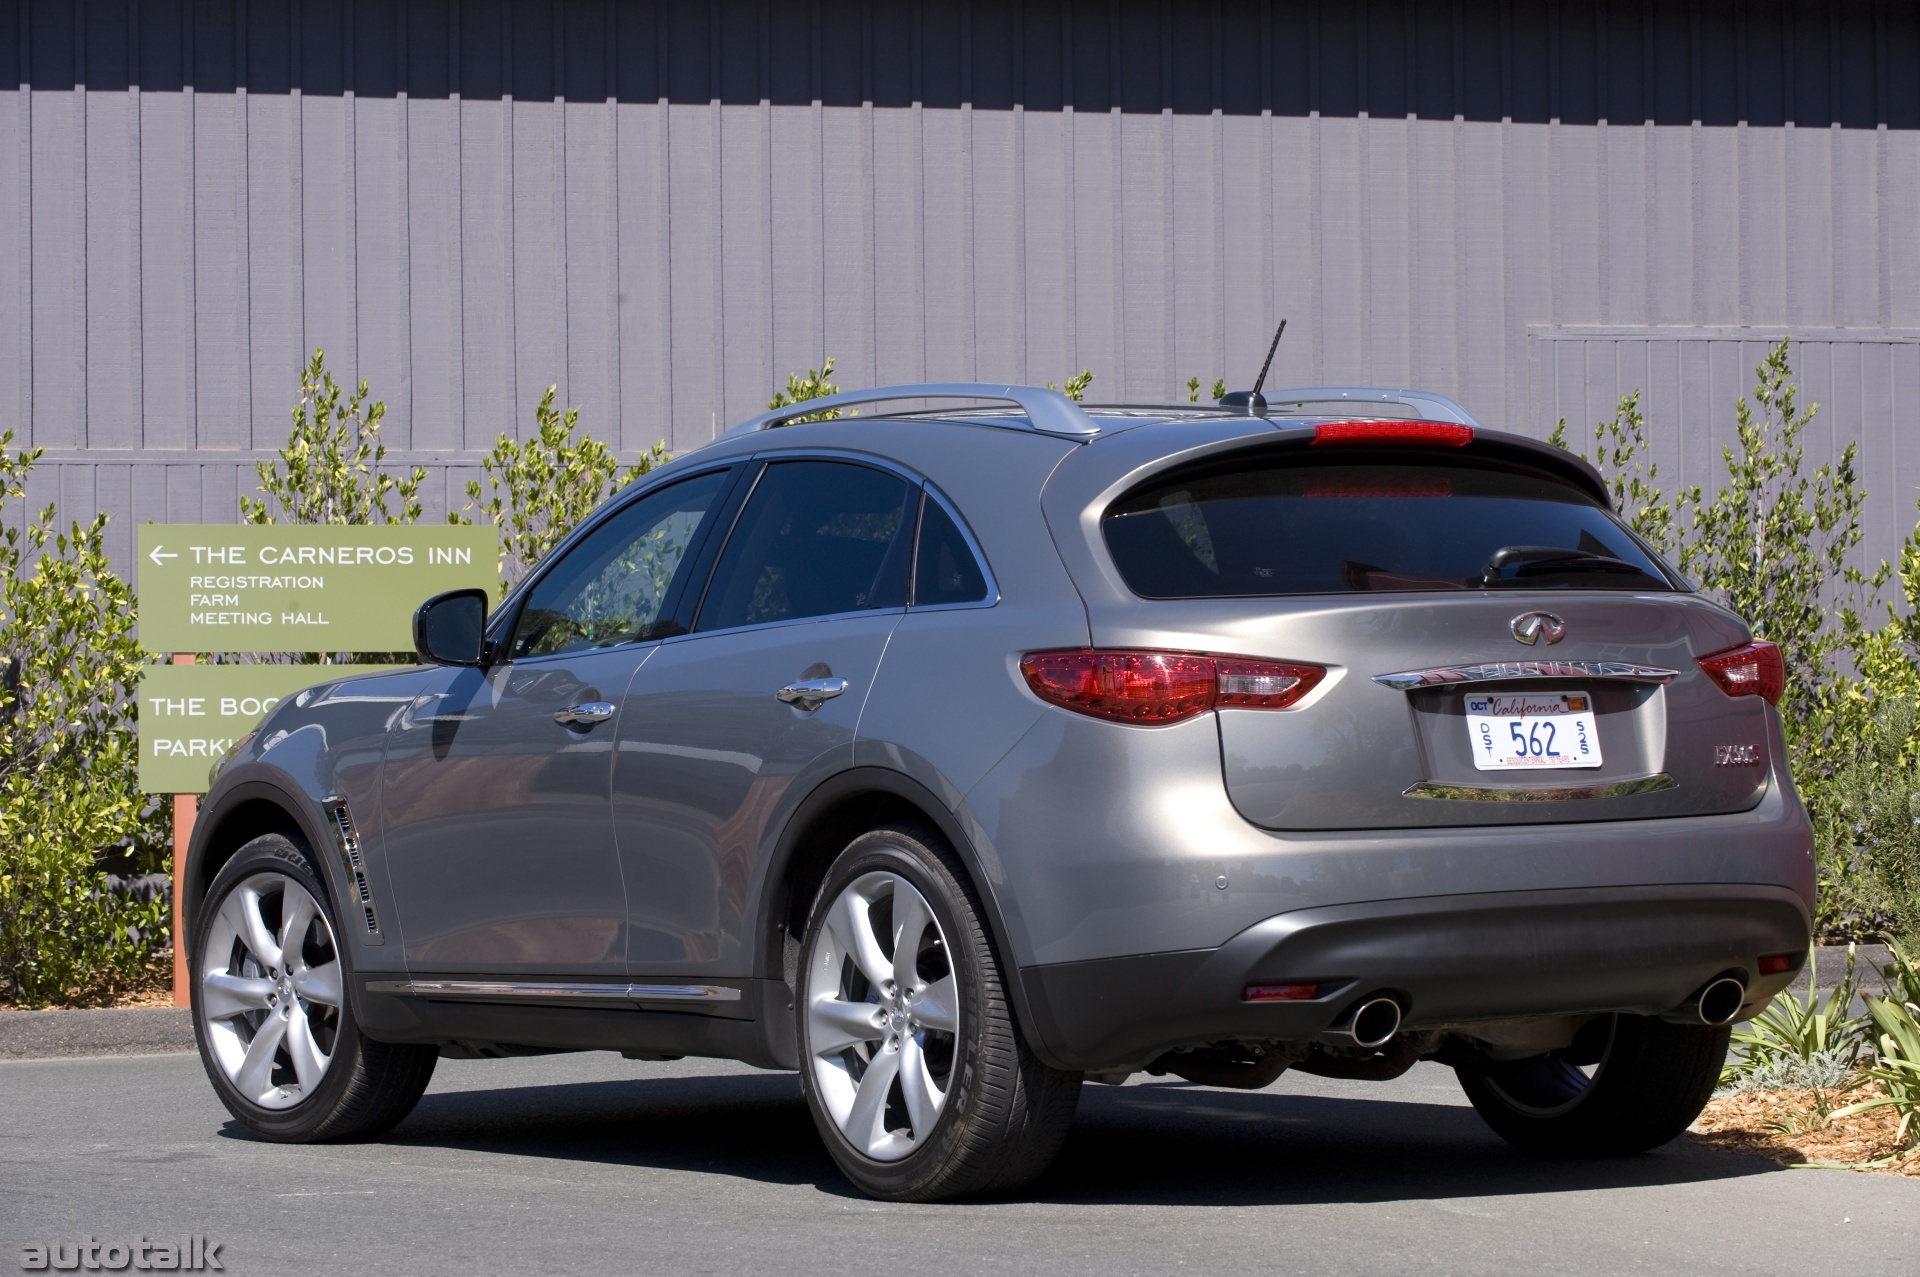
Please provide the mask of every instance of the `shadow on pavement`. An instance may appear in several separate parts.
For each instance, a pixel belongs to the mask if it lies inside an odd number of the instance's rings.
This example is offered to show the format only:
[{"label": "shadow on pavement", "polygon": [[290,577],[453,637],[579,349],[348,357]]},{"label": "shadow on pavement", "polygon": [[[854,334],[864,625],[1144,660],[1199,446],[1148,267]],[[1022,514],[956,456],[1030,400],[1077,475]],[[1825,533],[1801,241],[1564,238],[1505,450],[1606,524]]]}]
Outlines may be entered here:
[{"label": "shadow on pavement", "polygon": [[[1779,1169],[1765,1159],[1718,1152],[1680,1140],[1648,1155],[1617,1160],[1560,1162],[1523,1157],[1494,1136],[1469,1107],[1442,1104],[1291,1094],[1283,1089],[1237,1093],[1169,1082],[1121,1088],[1086,1086],[1073,1130],[1054,1167],[1022,1199],[1087,1204],[1234,1205],[1342,1203],[1482,1197],[1676,1184],[1746,1177]],[[771,1073],[582,1083],[429,1094],[387,1142],[533,1157],[699,1171],[769,1183],[808,1184],[835,1195],[856,1196],[821,1146],[794,1075]],[[246,1138],[236,1123],[226,1133]]]}]

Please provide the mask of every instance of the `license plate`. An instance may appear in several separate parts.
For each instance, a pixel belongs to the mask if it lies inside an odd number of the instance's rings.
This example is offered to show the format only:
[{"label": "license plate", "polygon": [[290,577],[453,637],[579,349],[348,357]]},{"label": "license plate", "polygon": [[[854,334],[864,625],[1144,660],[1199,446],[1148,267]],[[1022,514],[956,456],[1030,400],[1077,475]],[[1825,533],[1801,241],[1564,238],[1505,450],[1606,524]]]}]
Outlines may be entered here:
[{"label": "license plate", "polygon": [[1591,696],[1582,692],[1468,695],[1465,703],[1469,740],[1477,770],[1563,769],[1601,767],[1602,757]]}]

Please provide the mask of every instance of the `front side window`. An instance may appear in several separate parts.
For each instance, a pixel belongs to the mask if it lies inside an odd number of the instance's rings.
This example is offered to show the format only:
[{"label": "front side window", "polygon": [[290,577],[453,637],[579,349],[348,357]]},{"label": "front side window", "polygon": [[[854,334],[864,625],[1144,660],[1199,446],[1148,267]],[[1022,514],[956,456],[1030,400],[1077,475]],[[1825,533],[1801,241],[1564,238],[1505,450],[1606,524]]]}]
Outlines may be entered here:
[{"label": "front side window", "polygon": [[707,591],[695,629],[706,631],[901,606],[907,602],[912,501],[919,491],[891,473],[851,463],[820,460],[799,460],[768,463],[732,533]]},{"label": "front side window", "polygon": [[722,470],[675,483],[632,502],[573,547],[532,588],[516,624],[508,655],[515,659],[609,647],[661,637],[667,632],[663,609],[697,531],[724,489],[728,474]]},{"label": "front side window", "polygon": [[1660,564],[1615,517],[1575,487],[1541,474],[1459,460],[1414,465],[1396,461],[1271,458],[1160,482],[1122,498],[1102,517],[1103,534],[1116,565],[1134,593],[1156,599],[1253,597],[1317,593],[1559,589],[1673,590],[1674,584]]}]

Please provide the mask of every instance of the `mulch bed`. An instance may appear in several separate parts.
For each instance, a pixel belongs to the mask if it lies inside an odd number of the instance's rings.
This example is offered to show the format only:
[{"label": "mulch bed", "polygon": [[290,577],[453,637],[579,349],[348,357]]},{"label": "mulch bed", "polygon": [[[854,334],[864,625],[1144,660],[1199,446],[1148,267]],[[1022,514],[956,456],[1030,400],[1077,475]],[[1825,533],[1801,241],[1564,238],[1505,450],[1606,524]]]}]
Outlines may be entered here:
[{"label": "mulch bed", "polygon": [[[1821,1119],[1814,1091],[1807,1090],[1741,1092],[1712,1100],[1690,1129],[1694,1141],[1717,1149],[1767,1156],[1784,1165],[1816,1166],[1920,1176],[1920,1148],[1909,1147],[1903,1153],[1895,1139],[1900,1118],[1891,1106],[1839,1119]],[[1884,1094],[1875,1084],[1866,1084],[1843,1093],[1825,1092],[1829,1112]]]}]

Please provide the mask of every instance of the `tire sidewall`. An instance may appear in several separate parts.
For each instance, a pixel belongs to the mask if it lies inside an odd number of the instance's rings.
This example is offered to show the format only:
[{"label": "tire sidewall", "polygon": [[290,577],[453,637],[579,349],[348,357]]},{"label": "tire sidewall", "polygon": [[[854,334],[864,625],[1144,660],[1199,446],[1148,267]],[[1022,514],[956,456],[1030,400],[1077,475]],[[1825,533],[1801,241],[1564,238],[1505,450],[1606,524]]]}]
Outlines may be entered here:
[{"label": "tire sidewall", "polygon": [[[797,1038],[803,1090],[818,1130],[835,1160],[862,1189],[877,1195],[912,1194],[933,1180],[954,1160],[957,1145],[966,1142],[971,1090],[981,1075],[980,1059],[984,1018],[980,964],[995,961],[994,955],[973,942],[980,929],[955,909],[956,897],[971,914],[977,912],[962,883],[915,834],[887,827],[857,838],[832,866],[809,914],[795,996]],[[813,1055],[808,1035],[808,978],[826,911],[851,882],[876,871],[894,873],[921,892],[947,941],[949,960],[958,988],[959,1028],[948,1096],[930,1137],[898,1161],[877,1161],[853,1146],[836,1124],[816,1090]]]},{"label": "tire sidewall", "polygon": [[[220,869],[195,915],[188,956],[194,1031],[202,1063],[222,1103],[241,1123],[270,1140],[296,1140],[318,1136],[327,1120],[339,1109],[356,1069],[361,1042],[348,993],[352,971],[346,934],[330,891],[308,855],[297,843],[282,834],[267,834],[248,842]],[[339,1028],[327,1074],[313,1093],[287,1109],[266,1109],[250,1101],[233,1086],[212,1051],[200,984],[206,936],[222,904],[241,881],[263,872],[279,873],[304,887],[318,903],[332,932],[343,981]]]}]

